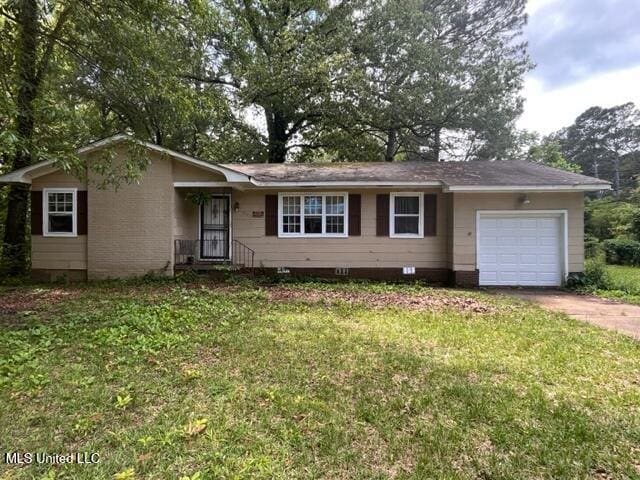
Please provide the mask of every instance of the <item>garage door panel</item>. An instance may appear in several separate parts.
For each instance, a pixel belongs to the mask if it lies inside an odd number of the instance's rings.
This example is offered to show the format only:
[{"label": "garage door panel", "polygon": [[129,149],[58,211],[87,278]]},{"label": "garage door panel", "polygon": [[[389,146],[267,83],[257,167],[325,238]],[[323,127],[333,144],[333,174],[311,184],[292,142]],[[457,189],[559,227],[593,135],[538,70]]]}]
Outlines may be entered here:
[{"label": "garage door panel", "polygon": [[480,274],[480,282],[484,284],[493,283],[497,281],[497,272],[493,271],[489,272],[485,272]]},{"label": "garage door panel", "polygon": [[551,286],[560,284],[562,276],[560,225],[560,220],[558,216],[523,215],[516,214],[504,218],[481,215],[479,220],[478,241],[478,264],[481,285],[502,285]]},{"label": "garage door panel", "polygon": [[498,273],[498,279],[499,283],[504,284],[504,283],[509,284],[515,284],[515,282],[517,282],[519,276],[517,272],[511,272],[501,271],[499,272]]}]

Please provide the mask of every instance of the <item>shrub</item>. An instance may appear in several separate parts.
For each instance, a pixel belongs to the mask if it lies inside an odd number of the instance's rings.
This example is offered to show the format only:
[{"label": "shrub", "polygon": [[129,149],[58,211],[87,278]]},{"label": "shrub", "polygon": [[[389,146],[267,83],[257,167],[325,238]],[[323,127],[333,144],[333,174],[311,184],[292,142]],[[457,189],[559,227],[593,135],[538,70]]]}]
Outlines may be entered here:
[{"label": "shrub", "polygon": [[637,234],[634,230],[633,221],[640,210],[637,205],[628,202],[618,201],[610,197],[588,201],[585,205],[585,231],[588,235],[596,237],[601,240],[623,237],[630,238],[635,238]]},{"label": "shrub", "polygon": [[610,264],[637,266],[640,266],[640,242],[634,240],[618,239],[611,239],[603,242],[606,261]]},{"label": "shrub", "polygon": [[593,258],[597,257],[602,256],[603,252],[603,247],[601,243],[598,238],[586,234],[584,242],[585,256],[587,258]]},{"label": "shrub", "polygon": [[578,274],[574,274],[567,280],[567,287],[582,290],[586,290],[591,291],[601,289],[608,289],[611,283],[606,264],[601,258],[593,258],[585,261],[585,268],[583,273]]}]

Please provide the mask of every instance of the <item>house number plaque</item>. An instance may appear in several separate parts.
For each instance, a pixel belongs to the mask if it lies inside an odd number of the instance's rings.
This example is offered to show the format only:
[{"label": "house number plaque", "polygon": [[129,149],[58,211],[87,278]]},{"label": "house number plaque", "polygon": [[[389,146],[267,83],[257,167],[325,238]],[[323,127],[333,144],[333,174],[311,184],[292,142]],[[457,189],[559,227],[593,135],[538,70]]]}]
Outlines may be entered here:
[{"label": "house number plaque", "polygon": [[264,215],[264,211],[253,211],[252,214],[253,217],[258,218],[263,217]]}]

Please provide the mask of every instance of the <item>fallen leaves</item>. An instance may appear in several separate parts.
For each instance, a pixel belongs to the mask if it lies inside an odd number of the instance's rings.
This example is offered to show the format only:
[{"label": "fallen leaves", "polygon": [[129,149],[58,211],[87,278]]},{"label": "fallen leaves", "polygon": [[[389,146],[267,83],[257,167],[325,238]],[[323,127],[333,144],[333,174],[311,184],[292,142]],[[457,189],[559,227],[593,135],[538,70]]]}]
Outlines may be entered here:
[{"label": "fallen leaves", "polygon": [[20,312],[26,312],[35,310],[41,307],[46,307],[63,302],[63,301],[75,298],[80,294],[81,290],[72,288],[56,288],[46,289],[40,288],[26,291],[20,288],[8,291],[0,295],[0,314],[12,314]]},{"label": "fallen leaves", "polygon": [[427,310],[438,311],[446,309],[455,309],[461,311],[476,313],[495,313],[495,307],[472,297],[447,295],[421,294],[414,294],[398,292],[377,293],[371,292],[315,289],[311,290],[285,287],[273,287],[265,290],[270,301],[302,301],[310,303],[323,303],[332,304],[340,301],[352,304],[365,305],[371,308],[379,309],[391,307],[398,307],[413,310]]}]

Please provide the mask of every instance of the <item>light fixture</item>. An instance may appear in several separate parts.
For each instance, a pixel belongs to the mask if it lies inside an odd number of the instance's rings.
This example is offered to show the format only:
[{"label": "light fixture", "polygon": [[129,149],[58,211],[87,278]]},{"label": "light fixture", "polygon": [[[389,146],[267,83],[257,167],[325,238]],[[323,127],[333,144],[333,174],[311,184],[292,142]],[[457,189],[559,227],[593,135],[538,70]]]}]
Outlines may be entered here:
[{"label": "light fixture", "polygon": [[530,200],[526,194],[520,198],[520,202],[522,205],[526,205],[530,204]]},{"label": "light fixture", "polygon": [[234,212],[238,212],[240,208],[239,202],[235,202],[234,205]]}]

